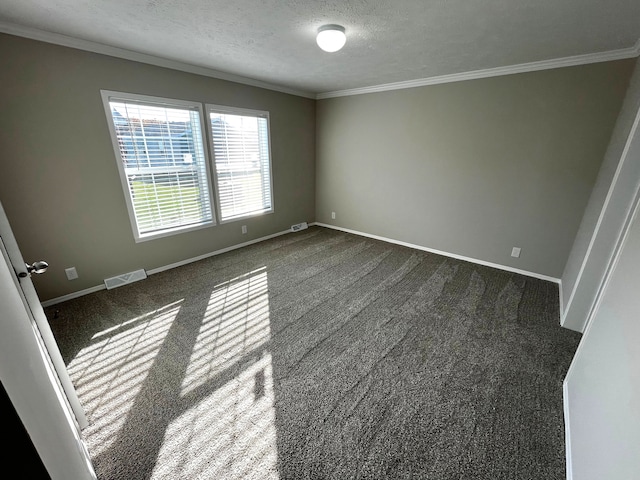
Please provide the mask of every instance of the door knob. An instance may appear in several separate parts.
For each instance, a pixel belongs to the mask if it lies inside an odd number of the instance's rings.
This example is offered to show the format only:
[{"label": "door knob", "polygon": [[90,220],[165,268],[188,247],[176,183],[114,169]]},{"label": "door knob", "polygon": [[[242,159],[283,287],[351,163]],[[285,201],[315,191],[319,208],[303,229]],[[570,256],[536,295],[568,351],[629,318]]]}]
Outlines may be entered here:
[{"label": "door knob", "polygon": [[48,267],[48,263],[44,261],[37,261],[32,264],[33,265],[25,264],[27,272],[22,272],[17,275],[21,278],[24,278],[28,276],[32,273],[39,274],[45,273]]},{"label": "door knob", "polygon": [[40,274],[45,273],[48,267],[49,266],[47,262],[43,261],[35,261],[31,266],[27,265],[26,266],[29,273],[33,273]]}]

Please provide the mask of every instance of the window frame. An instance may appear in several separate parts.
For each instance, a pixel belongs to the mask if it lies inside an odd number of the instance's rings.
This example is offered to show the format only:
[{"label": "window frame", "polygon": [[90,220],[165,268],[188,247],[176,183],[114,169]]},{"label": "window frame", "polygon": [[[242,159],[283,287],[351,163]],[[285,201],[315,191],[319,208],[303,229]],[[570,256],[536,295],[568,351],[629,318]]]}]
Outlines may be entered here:
[{"label": "window frame", "polygon": [[[209,150],[209,143],[206,139],[209,129],[206,124],[205,113],[202,102],[198,102],[145,95],[107,90],[100,90],[106,115],[109,132],[124,195],[133,235],[136,243],[142,242],[211,227],[217,225],[217,196],[214,190],[211,156]],[[206,194],[202,194],[203,199],[209,202],[209,207],[212,219],[193,224],[173,226],[147,233],[140,233],[137,221],[128,180],[125,170],[124,161],[122,157],[110,105],[110,101],[119,101],[146,104],[150,106],[182,108],[198,111],[200,128],[204,166],[205,178],[203,182],[207,188]]]},{"label": "window frame", "polygon": [[[214,191],[215,189],[215,202],[216,216],[219,224],[225,224],[245,219],[274,213],[275,209],[274,202],[273,175],[271,144],[271,135],[270,112],[263,110],[251,109],[206,103],[205,106],[206,124],[208,140],[208,146],[210,150],[211,163]],[[267,126],[268,168],[271,205],[269,209],[258,212],[245,214],[231,217],[227,219],[223,219],[221,207],[219,182],[215,154],[214,137],[210,117],[211,112],[215,113],[266,118]]]}]

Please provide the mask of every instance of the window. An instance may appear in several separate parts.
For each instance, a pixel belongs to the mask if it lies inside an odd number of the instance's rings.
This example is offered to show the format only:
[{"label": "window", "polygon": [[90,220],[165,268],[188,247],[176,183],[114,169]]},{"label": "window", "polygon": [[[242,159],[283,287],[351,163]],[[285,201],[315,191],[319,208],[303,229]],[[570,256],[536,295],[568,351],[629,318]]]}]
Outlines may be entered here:
[{"label": "window", "polygon": [[198,103],[103,91],[102,95],[135,238],[139,241],[208,226],[215,224],[212,206],[207,154],[204,147],[202,106]]},{"label": "window", "polygon": [[[205,118],[201,103],[106,91],[101,92],[135,239],[141,241],[215,225],[213,194],[220,222],[227,222],[250,216],[273,212],[272,184],[268,112],[211,105],[207,105]],[[204,133],[208,133],[210,150],[206,148]],[[211,170],[215,181],[215,193],[212,188],[210,177]],[[211,165],[208,158],[209,150],[213,158]]]},{"label": "window", "polygon": [[243,217],[273,212],[269,131],[269,116],[267,112],[208,105],[206,109],[210,131],[219,216],[221,222],[234,220]]}]

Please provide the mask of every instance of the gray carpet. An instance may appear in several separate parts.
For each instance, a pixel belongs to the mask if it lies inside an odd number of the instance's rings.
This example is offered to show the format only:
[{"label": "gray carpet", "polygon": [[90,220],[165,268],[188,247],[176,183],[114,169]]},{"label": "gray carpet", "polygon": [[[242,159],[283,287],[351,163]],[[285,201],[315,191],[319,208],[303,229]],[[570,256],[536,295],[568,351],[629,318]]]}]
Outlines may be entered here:
[{"label": "gray carpet", "polygon": [[558,288],[555,284],[319,227],[314,227],[151,276],[146,280],[108,291],[102,291],[47,308],[46,312],[90,422],[84,434],[100,480],[175,479],[565,479],[562,382],[581,335],[558,326]]}]

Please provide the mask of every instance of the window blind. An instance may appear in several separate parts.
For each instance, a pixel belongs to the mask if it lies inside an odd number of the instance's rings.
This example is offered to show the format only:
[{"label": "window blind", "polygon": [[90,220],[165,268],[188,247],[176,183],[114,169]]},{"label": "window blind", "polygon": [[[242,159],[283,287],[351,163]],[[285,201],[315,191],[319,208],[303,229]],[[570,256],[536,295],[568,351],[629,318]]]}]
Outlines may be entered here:
[{"label": "window blind", "polygon": [[240,217],[259,214],[273,211],[269,138],[269,129],[268,114],[264,112],[219,110],[214,106],[207,106],[213,153],[220,220],[225,221]]},{"label": "window blind", "polygon": [[199,106],[188,107],[165,104],[154,104],[125,99],[110,99],[109,106],[123,174],[127,186],[138,236],[142,237],[177,229],[182,229],[214,221],[213,215],[201,123]]}]

